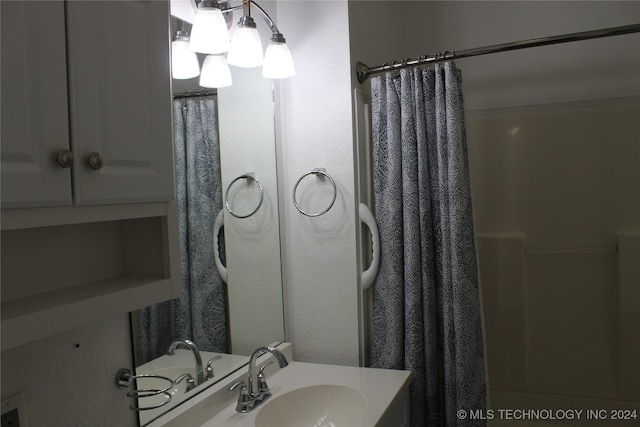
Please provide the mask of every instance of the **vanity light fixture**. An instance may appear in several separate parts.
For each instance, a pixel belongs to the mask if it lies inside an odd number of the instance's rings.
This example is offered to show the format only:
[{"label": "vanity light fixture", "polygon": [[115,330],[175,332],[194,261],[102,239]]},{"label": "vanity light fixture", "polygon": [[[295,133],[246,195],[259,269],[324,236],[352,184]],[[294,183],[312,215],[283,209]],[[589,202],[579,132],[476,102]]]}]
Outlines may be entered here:
[{"label": "vanity light fixture", "polygon": [[262,45],[255,22],[250,14],[250,0],[243,0],[243,15],[238,22],[236,31],[234,32],[233,36],[227,57],[227,62],[231,65],[246,68],[253,68],[263,65],[263,56]]},{"label": "vanity light fixture", "polygon": [[172,77],[175,79],[188,79],[196,77],[200,74],[199,62],[195,52],[189,49],[189,33],[181,29],[176,31],[172,39]]},{"label": "vanity light fixture", "polygon": [[[222,87],[231,85],[231,76],[227,63],[234,66],[251,68],[262,66],[262,76],[271,79],[279,79],[291,77],[296,74],[292,57],[284,37],[266,11],[253,0],[243,0],[241,5],[231,6],[231,0],[214,1],[210,0],[196,1],[197,5],[197,11],[192,25],[189,47],[192,51],[207,54],[200,75],[200,85],[206,87]],[[251,15],[251,6],[255,7],[261,14],[272,32],[272,38],[264,56],[261,41],[257,30],[257,26]],[[240,9],[244,12],[240,19],[231,41],[224,14],[228,14]],[[176,51],[179,47],[174,48],[172,43],[173,56],[176,57]],[[174,72],[174,79],[178,73]]]},{"label": "vanity light fixture", "polygon": [[201,74],[200,75],[199,85],[203,87],[212,88],[218,88],[227,87],[232,85],[232,76],[227,62],[224,57],[224,54],[217,54],[215,55],[207,55],[204,61]]},{"label": "vanity light fixture", "polygon": [[266,50],[262,72],[263,77],[272,79],[287,78],[295,75],[295,68],[290,51],[282,34],[278,32],[275,32],[272,37],[269,45]]},{"label": "vanity light fixture", "polygon": [[197,11],[194,20],[191,33],[190,47],[193,51],[206,54],[218,54],[228,52],[230,44],[229,36],[226,22],[221,10],[220,4],[217,1],[205,0],[199,2]]}]

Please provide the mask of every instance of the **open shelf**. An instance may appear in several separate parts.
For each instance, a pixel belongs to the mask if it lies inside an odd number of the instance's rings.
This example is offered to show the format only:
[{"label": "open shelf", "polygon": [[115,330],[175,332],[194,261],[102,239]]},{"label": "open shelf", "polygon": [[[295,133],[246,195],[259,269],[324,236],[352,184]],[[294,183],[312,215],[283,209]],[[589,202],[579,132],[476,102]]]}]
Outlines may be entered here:
[{"label": "open shelf", "polygon": [[171,280],[157,277],[133,277],[123,276],[85,284],[2,302],[2,350],[14,347],[68,330],[105,318],[118,314],[124,314],[148,305],[167,300],[173,297]]},{"label": "open shelf", "polygon": [[[99,216],[90,221],[23,228],[2,229],[2,298],[1,307],[2,351],[99,320],[132,311],[177,297],[180,287],[179,261],[176,245],[177,227],[170,216],[157,216],[101,221]],[[153,208],[152,213],[158,213],[157,208]],[[82,215],[87,220],[92,216]]]},{"label": "open shelf", "polygon": [[167,216],[167,203],[162,202],[146,203],[96,206],[71,206],[32,208],[3,209],[1,213],[2,217],[1,230],[10,230],[86,223],[163,216]]}]

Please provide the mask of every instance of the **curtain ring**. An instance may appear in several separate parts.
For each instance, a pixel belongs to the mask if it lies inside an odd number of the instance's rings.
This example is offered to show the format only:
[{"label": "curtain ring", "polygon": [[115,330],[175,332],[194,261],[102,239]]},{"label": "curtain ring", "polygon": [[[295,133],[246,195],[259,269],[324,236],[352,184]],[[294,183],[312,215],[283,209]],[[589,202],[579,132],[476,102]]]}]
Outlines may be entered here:
[{"label": "curtain ring", "polygon": [[[311,171],[304,174],[299,178],[294,187],[293,194],[293,201],[296,208],[299,212],[306,216],[311,217],[315,217],[320,216],[324,214],[330,210],[335,202],[337,195],[337,188],[335,182],[331,176],[326,172],[324,168],[316,168]],[[303,179],[307,176],[312,175],[323,175],[329,179],[333,187],[333,196],[331,202],[327,208],[320,212],[314,213],[310,213],[303,210],[299,205],[296,198],[296,194],[298,186]]]},{"label": "curtain ring", "polygon": [[[225,193],[225,206],[228,212],[235,217],[240,219],[247,218],[251,216],[256,213],[263,203],[264,195],[263,187],[259,180],[255,177],[253,173],[246,173],[235,178],[229,185]],[[241,179],[245,179],[248,181],[253,181],[259,186],[260,194],[260,198],[258,203],[254,210],[248,214],[244,215],[239,215],[233,212],[229,203],[228,195],[231,188],[234,183]]]}]

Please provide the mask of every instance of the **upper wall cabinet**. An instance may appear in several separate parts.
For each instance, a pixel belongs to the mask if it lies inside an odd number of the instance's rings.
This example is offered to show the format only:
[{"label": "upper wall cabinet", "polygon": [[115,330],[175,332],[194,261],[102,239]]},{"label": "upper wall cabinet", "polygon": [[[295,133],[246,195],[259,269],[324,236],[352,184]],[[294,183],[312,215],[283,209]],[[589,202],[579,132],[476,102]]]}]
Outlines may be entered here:
[{"label": "upper wall cabinet", "polygon": [[64,2],[34,2],[2,1],[1,6],[1,90],[2,98],[1,121],[1,185],[2,207],[65,205],[72,204],[70,162],[65,168],[56,161],[58,151],[68,162],[69,143],[65,35]]},{"label": "upper wall cabinet", "polygon": [[[72,148],[78,155],[74,162],[74,194],[78,203],[85,204],[173,199],[173,167],[170,72],[168,18],[168,2],[151,1],[67,2],[67,24]],[[89,164],[91,152],[103,157],[103,166],[96,170]]]},{"label": "upper wall cabinet", "polygon": [[174,199],[173,170],[169,62],[168,3],[155,1],[65,2],[57,1],[29,2],[2,1],[2,208],[125,203],[170,200]]}]

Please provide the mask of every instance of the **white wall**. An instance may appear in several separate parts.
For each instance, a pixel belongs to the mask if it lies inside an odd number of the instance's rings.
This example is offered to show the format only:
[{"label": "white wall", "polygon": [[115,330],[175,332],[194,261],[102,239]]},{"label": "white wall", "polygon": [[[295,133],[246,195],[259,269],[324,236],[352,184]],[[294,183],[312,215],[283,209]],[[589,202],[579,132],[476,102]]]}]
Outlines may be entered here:
[{"label": "white wall", "polygon": [[[356,229],[350,71],[347,1],[283,1],[278,3],[278,24],[286,38],[296,62],[297,75],[280,83],[279,116],[279,141],[281,153],[281,194],[285,245],[284,265],[287,339],[293,342],[295,359],[305,361],[351,365],[358,365],[357,270]],[[337,201],[327,213],[318,217],[306,217],[296,210],[292,200],[293,189],[299,177],[315,168],[325,168],[337,184]],[[307,177],[296,193],[303,207],[314,213],[322,209],[332,188],[315,177]],[[318,197],[316,206],[312,194]]]},{"label": "white wall", "polygon": [[129,321],[128,316],[118,316],[75,330],[2,352],[2,395],[4,399],[19,392],[23,395],[26,419],[30,427],[109,426],[125,427],[137,425],[137,414],[128,408],[133,401],[126,397],[126,391],[117,387],[115,383],[116,374],[120,368],[133,368]]}]

